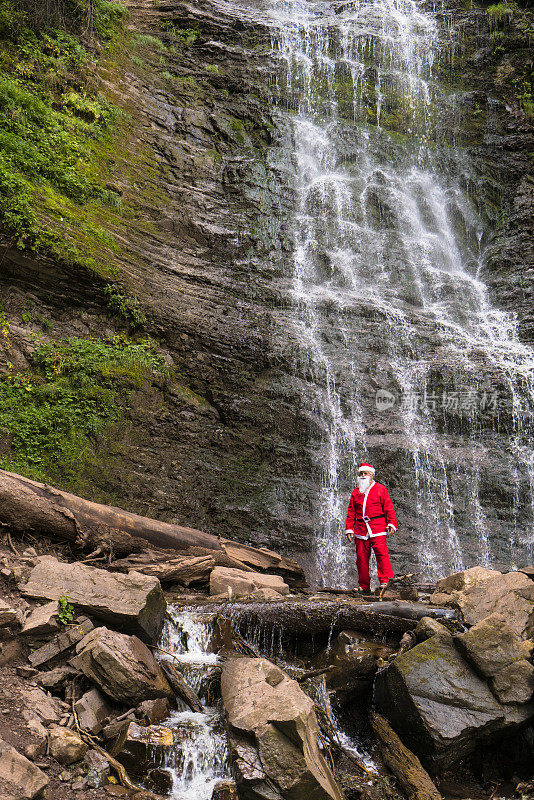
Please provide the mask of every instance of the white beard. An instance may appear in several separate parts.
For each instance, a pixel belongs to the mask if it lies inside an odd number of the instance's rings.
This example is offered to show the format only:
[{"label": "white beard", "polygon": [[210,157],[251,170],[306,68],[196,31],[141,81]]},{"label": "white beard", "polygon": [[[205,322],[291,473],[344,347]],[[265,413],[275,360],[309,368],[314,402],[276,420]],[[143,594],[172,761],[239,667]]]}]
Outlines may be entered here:
[{"label": "white beard", "polygon": [[358,486],[359,490],[361,493],[365,493],[369,487],[371,482],[371,480],[368,476],[364,478],[358,478]]}]

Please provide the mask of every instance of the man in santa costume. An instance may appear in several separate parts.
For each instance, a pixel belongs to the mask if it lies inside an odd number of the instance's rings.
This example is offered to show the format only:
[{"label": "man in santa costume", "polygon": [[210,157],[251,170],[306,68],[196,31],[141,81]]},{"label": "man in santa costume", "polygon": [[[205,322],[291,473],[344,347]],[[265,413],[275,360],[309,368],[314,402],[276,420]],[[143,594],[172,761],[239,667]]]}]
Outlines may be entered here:
[{"label": "man in santa costume", "polygon": [[395,511],[386,487],[374,480],[375,470],[373,466],[363,462],[358,469],[358,485],[352,493],[349,503],[346,524],[346,534],[349,542],[356,541],[357,566],[360,591],[370,591],[370,580],[369,565],[372,549],[375,554],[380,587],[386,586],[393,576],[387,545],[387,535],[393,534],[397,528],[397,521]]}]

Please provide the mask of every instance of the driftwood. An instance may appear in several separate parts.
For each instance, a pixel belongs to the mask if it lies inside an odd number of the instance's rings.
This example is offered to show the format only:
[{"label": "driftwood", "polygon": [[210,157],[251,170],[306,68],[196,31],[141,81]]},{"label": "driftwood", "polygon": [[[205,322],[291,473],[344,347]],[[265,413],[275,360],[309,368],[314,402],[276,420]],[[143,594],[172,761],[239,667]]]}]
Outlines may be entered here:
[{"label": "driftwood", "polygon": [[176,555],[175,551],[163,550],[148,550],[113,562],[110,566],[112,570],[126,573],[133,570],[158,578],[162,584],[178,583],[185,586],[209,583],[210,573],[215,566],[229,567],[242,570],[246,572],[255,572],[253,568],[245,563],[229,556],[225,551],[214,551],[199,547],[186,549],[181,555]]},{"label": "driftwood", "polygon": [[410,603],[399,601],[376,603],[360,603],[354,601],[316,600],[290,600],[274,601],[267,604],[255,603],[227,603],[224,611],[238,629],[255,627],[266,628],[275,627],[291,634],[302,636],[325,633],[335,634],[342,630],[357,630],[369,632],[376,635],[387,633],[401,634],[414,629],[421,618],[427,616],[439,619],[456,619],[457,612],[452,609],[434,607],[419,603]]},{"label": "driftwood", "polygon": [[196,694],[187,683],[178,669],[171,663],[163,660],[160,665],[171,686],[174,691],[186,704],[194,712],[198,712],[202,713],[204,709],[201,702]]},{"label": "driftwood", "polygon": [[150,576],[157,577],[162,584],[178,583],[185,586],[201,583],[208,583],[211,572],[217,562],[211,555],[199,556],[177,556],[168,552],[158,553],[151,550],[146,552],[115,561],[110,565],[113,570],[126,573],[134,570]]},{"label": "driftwood", "polygon": [[235,567],[240,563],[240,568],[267,569],[292,578],[294,585],[305,585],[304,573],[297,563],[267,550],[231,542],[201,531],[144,517],[115,507],[99,504],[10,472],[0,470],[0,523],[19,533],[35,533],[93,549],[98,553],[112,551],[115,555],[126,556],[143,551],[148,543],[153,547],[181,551],[199,547],[209,552],[216,552],[233,560]]},{"label": "driftwood", "polygon": [[397,779],[409,800],[443,800],[435,785],[417,757],[405,746],[386,720],[381,716],[373,712],[370,719],[372,728],[381,743],[381,754],[386,764]]}]

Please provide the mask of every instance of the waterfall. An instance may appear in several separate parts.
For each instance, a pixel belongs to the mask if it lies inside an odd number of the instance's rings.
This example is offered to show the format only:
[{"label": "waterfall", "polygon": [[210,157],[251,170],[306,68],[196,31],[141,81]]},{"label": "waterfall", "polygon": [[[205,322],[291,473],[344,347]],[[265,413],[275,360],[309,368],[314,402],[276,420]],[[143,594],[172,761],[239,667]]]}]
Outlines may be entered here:
[{"label": "waterfall", "polygon": [[[291,123],[296,192],[287,336],[296,351],[295,370],[305,409],[321,433],[312,444],[322,471],[322,495],[317,516],[316,548],[318,573],[328,583],[348,583],[348,550],[341,545],[345,510],[360,459],[386,455],[402,476],[402,487],[411,516],[399,533],[418,562],[421,577],[434,578],[472,563],[503,564],[531,561],[534,554],[532,401],[534,396],[533,351],[519,341],[513,316],[491,305],[482,275],[490,229],[477,194],[478,177],[462,141],[462,93],[445,85],[445,77],[453,66],[457,44],[446,13],[414,0],[268,0],[265,13],[270,25],[275,66],[271,80],[273,101]],[[509,512],[509,531],[499,532],[499,546],[491,540],[488,506],[481,487],[492,461],[500,466],[492,480],[503,487]]]}]

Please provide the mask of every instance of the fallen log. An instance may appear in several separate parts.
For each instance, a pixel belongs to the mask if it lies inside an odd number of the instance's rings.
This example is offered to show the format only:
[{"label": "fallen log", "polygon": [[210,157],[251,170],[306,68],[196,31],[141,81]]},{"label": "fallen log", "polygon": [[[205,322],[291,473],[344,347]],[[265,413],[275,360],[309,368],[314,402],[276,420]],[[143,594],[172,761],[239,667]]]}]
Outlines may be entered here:
[{"label": "fallen log", "polygon": [[180,697],[192,711],[202,713],[204,709],[201,702],[196,694],[187,683],[178,669],[171,663],[167,661],[161,661],[160,665],[176,695]]},{"label": "fallen log", "polygon": [[370,719],[372,728],[381,745],[381,754],[384,761],[394,775],[405,792],[409,800],[443,800],[435,785],[417,757],[406,747],[386,720],[377,713],[371,712]]},{"label": "fallen log", "polygon": [[127,556],[147,549],[147,542],[155,548],[182,551],[197,547],[209,552],[217,552],[241,564],[240,568],[265,568],[291,577],[294,585],[305,585],[304,572],[297,563],[262,548],[258,549],[225,540],[198,530],[145,517],[115,507],[99,504],[10,472],[0,470],[0,523],[19,533],[33,533],[95,549],[101,552],[113,552],[115,556]]},{"label": "fallen log", "polygon": [[178,583],[186,587],[194,584],[209,583],[210,574],[216,563],[215,559],[211,555],[199,556],[176,556],[169,553],[158,554],[150,551],[113,562],[111,568],[115,571],[126,573],[133,571],[140,572],[146,575],[158,578],[162,584]]},{"label": "fallen log", "polygon": [[254,572],[253,568],[242,562],[228,556],[226,552],[209,550],[205,548],[193,547],[183,551],[183,555],[176,555],[175,551],[163,550],[165,551],[146,550],[142,553],[134,554],[126,558],[114,561],[110,566],[112,570],[126,573],[133,570],[158,578],[162,584],[178,583],[187,586],[196,583],[202,583],[209,584],[210,574],[215,565],[240,569],[246,572]]},{"label": "fallen log", "polygon": [[357,630],[378,635],[390,633],[401,635],[407,631],[413,630],[422,617],[429,616],[437,619],[454,620],[458,617],[454,609],[429,606],[425,604],[399,601],[376,603],[359,603],[358,601],[321,599],[316,601],[288,599],[266,603],[256,602],[226,603],[222,611],[241,632],[275,628],[283,633],[299,636],[310,636],[323,633],[334,635],[342,630]]}]

